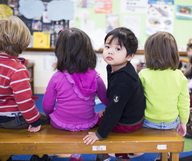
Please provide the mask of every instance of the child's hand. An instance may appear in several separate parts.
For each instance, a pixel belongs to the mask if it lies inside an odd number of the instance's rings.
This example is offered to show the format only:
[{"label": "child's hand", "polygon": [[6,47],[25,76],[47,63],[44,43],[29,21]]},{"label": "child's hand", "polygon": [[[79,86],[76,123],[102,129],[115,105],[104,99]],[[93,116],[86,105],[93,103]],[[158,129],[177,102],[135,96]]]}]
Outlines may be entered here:
[{"label": "child's hand", "polygon": [[41,125],[37,126],[38,127],[33,127],[30,125],[29,124],[28,131],[31,132],[37,132],[41,129]]},{"label": "child's hand", "polygon": [[83,139],[85,144],[90,145],[88,144],[92,144],[96,141],[100,139],[96,136],[95,132],[89,132],[88,135],[86,135]]},{"label": "child's hand", "polygon": [[185,136],[186,134],[186,124],[180,123],[177,127],[177,132],[180,134],[178,135]]}]

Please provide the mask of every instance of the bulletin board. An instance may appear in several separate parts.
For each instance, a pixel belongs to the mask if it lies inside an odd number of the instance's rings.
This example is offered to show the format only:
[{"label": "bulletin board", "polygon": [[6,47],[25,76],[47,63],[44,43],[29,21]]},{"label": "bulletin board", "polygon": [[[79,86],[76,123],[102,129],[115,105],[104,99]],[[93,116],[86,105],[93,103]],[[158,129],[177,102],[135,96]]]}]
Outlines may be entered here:
[{"label": "bulletin board", "polygon": [[81,5],[78,6],[76,10],[75,15],[74,22],[70,25],[77,26],[86,31],[91,37],[95,44],[96,48],[99,48],[103,42],[103,39],[107,32],[116,27],[125,26],[131,29],[136,35],[139,41],[139,49],[143,49],[146,40],[148,36],[158,31],[166,31],[172,33],[175,37],[180,51],[185,51],[188,39],[192,37],[192,34],[190,33],[192,24],[192,0],[117,0],[95,0],[95,2],[87,0],[87,1],[83,0]]},{"label": "bulletin board", "polygon": [[[0,18],[12,15],[17,15],[24,21],[29,28],[33,36],[33,42],[31,47],[37,47],[54,48],[55,42],[59,31],[68,27],[77,27],[85,31],[91,38],[95,49],[102,48],[104,36],[112,29],[121,26],[129,27],[136,35],[139,41],[139,49],[143,49],[144,44],[148,36],[158,31],[166,31],[172,33],[175,37],[180,51],[185,51],[187,40],[192,37],[191,31],[192,21],[192,0],[0,0]],[[43,46],[39,46],[40,42],[44,42]]]},{"label": "bulletin board", "polygon": [[30,47],[41,48],[54,48],[58,33],[61,30],[69,27],[69,22],[74,16],[74,7],[72,1],[68,0],[55,0],[57,1],[51,0],[0,0],[0,19],[1,19],[14,15],[18,16],[21,20],[23,20],[27,26],[30,30],[33,37],[32,41],[33,41]]}]

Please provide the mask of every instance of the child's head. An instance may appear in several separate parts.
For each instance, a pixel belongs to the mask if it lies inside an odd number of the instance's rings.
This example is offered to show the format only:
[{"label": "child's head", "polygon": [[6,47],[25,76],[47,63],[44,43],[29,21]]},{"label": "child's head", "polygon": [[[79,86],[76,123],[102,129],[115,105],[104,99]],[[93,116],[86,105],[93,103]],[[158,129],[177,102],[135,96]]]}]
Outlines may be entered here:
[{"label": "child's head", "polygon": [[117,40],[120,46],[124,46],[127,52],[127,55],[130,55],[135,54],[138,47],[138,41],[135,35],[132,31],[127,28],[123,27],[118,27],[120,28],[117,28],[111,31],[106,35],[104,39],[104,41],[105,45],[108,39],[109,42],[107,43],[111,43],[115,38]]},{"label": "child's head", "polygon": [[187,44],[187,55],[190,57],[192,57],[192,38],[190,39],[189,40]]},{"label": "child's head", "polygon": [[31,35],[29,30],[22,20],[15,16],[12,16],[6,19],[0,20],[0,52],[4,52],[12,56],[17,56],[22,53],[22,51],[26,49],[27,48],[29,44],[31,39]]},{"label": "child's head", "polygon": [[156,70],[173,69],[174,70],[178,68],[179,62],[179,55],[176,41],[172,34],[171,34],[167,32],[158,32],[150,36],[149,37],[146,42],[145,45],[144,50],[146,62],[146,66],[151,69]]},{"label": "child's head", "polygon": [[86,72],[90,67],[90,69],[94,69],[96,65],[96,55],[93,49],[91,41],[88,35],[83,31],[79,29],[75,28],[70,28],[62,31],[60,31],[59,36],[56,43],[55,52],[57,59],[57,64],[56,68],[60,71],[62,71],[66,70],[70,73],[79,72]]},{"label": "child's head", "polygon": [[127,63],[136,51],[138,46],[138,41],[134,33],[130,30],[124,27],[119,27],[109,32],[106,36],[104,40],[105,48],[104,46],[103,55],[104,59],[108,64],[113,65],[118,65],[122,64],[123,65],[122,68]]}]

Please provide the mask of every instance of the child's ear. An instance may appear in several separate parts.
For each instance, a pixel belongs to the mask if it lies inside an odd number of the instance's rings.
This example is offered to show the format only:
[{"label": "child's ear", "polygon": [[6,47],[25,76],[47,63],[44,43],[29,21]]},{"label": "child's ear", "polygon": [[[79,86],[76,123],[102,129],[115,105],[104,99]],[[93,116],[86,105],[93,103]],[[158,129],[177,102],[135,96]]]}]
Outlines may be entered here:
[{"label": "child's ear", "polygon": [[134,54],[131,54],[127,55],[127,59],[126,57],[127,61],[131,61],[134,56]]}]

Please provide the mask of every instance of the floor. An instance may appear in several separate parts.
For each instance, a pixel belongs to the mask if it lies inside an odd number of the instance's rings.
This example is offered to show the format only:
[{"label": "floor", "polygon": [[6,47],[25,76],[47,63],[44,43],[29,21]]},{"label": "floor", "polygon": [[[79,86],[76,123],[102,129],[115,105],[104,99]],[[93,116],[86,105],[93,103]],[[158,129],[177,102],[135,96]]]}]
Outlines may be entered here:
[{"label": "floor", "polygon": [[[139,157],[128,160],[130,161],[154,161],[154,159],[159,155],[156,153],[145,153],[145,154]],[[32,155],[16,155],[18,156],[13,156],[12,159],[16,161],[20,160],[21,161],[26,161],[30,160],[31,156]],[[81,156],[83,160],[84,161],[95,161],[96,157],[96,155],[86,154],[82,154]],[[53,156],[52,157],[51,156],[52,160],[53,161],[67,161],[70,159],[68,158],[61,158]],[[183,152],[181,153],[180,154],[180,158],[183,158],[187,156],[192,156],[192,152]],[[112,155],[111,160],[111,161],[115,161],[115,159]]]}]

